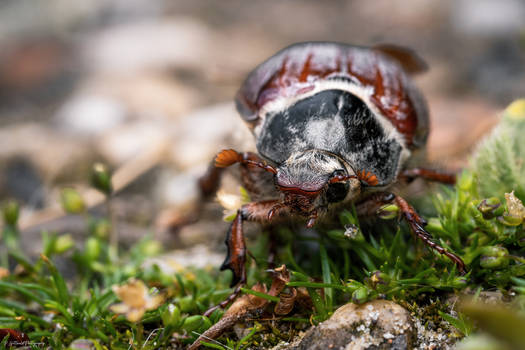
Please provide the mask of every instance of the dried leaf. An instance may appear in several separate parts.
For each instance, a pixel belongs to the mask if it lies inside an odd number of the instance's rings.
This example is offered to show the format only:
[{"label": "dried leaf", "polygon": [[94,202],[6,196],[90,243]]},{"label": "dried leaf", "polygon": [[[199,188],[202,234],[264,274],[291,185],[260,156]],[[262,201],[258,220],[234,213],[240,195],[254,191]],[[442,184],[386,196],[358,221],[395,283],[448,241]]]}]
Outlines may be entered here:
[{"label": "dried leaf", "polygon": [[9,276],[10,274],[8,269],[1,267],[0,268],[0,279],[2,279]]},{"label": "dried leaf", "polygon": [[[268,303],[268,300],[249,294],[245,294],[238,298],[234,302],[219,321],[203,333],[199,337],[187,350],[193,350],[198,348],[203,340],[208,340],[216,338],[233,327],[236,323],[255,316],[259,312],[261,312]],[[259,292],[266,293],[267,291],[266,287],[262,284],[257,283],[251,289]]]},{"label": "dried leaf", "polygon": [[285,265],[282,265],[282,266],[271,271],[273,273],[273,277],[272,284],[268,293],[270,295],[274,296],[278,296],[283,290],[285,288],[287,283],[290,282],[290,275]]},{"label": "dried leaf", "polygon": [[[268,300],[250,294],[246,294],[234,300],[235,301],[225,313],[224,316],[234,315],[238,315],[243,314],[252,310],[258,309],[264,307],[268,302]],[[259,282],[250,289],[263,293],[267,293],[267,287]]]},{"label": "dried leaf", "polygon": [[131,279],[127,284],[120,286],[113,286],[113,290],[122,302],[111,306],[110,308],[113,312],[121,314],[126,314],[127,319],[131,322],[138,322],[147,310],[155,309],[160,306],[164,299],[162,295],[150,295],[144,283],[140,280]]},{"label": "dried leaf", "polygon": [[[256,316],[264,311],[269,302],[268,300],[251,294],[246,294],[236,299],[220,320],[201,335],[188,349],[193,350],[198,348],[203,340],[208,340],[216,338],[233,327],[236,323]],[[283,291],[290,279],[290,275],[284,264],[282,266],[271,271],[273,274],[272,284],[268,293],[265,285],[258,283],[251,288],[252,290],[274,296],[278,296]],[[284,312],[289,313],[293,307],[295,296],[286,296],[278,303],[280,312]]]},{"label": "dried leaf", "polygon": [[305,309],[309,310],[313,308],[313,302],[310,295],[305,287],[298,287],[300,288],[296,288],[297,292],[297,296],[295,300],[296,303]]},{"label": "dried leaf", "polygon": [[281,293],[280,296],[280,301],[276,304],[274,308],[274,312],[275,314],[280,316],[289,314],[292,310],[294,306],[296,297],[297,297],[297,291],[295,288],[291,288],[289,294],[285,293]]}]

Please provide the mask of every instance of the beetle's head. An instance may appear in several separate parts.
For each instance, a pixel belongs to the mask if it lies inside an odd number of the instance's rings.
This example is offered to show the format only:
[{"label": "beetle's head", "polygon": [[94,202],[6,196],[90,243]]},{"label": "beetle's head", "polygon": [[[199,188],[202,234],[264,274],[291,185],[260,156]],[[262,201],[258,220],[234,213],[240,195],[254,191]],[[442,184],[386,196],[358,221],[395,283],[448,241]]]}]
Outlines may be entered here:
[{"label": "beetle's head", "polygon": [[317,150],[311,150],[304,152],[298,152],[291,155],[283,164],[278,167],[275,177],[275,184],[281,192],[281,199],[279,204],[270,211],[269,215],[270,219],[276,211],[284,207],[295,213],[309,218],[308,227],[313,226],[317,217],[325,211],[329,205],[354,198],[359,195],[361,187],[360,182],[354,172],[340,157],[328,152]]}]

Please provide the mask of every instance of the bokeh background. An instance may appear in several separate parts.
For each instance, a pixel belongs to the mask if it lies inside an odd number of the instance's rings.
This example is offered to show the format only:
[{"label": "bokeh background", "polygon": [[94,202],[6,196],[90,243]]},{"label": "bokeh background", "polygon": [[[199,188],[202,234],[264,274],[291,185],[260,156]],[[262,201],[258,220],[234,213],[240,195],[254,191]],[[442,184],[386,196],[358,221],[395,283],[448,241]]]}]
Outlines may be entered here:
[{"label": "bokeh background", "polygon": [[185,0],[99,0],[81,1],[59,0],[1,0],[0,5],[0,199],[15,198],[24,205],[20,224],[29,250],[43,229],[81,233],[85,230],[83,218],[64,216],[59,206],[59,190],[66,186],[78,189],[95,212],[102,198],[87,187],[89,169],[94,161],[103,161],[115,171],[114,184],[119,191],[114,199],[122,240],[126,243],[154,230],[170,246],[179,248],[201,242],[222,241],[224,233],[220,210],[213,211],[196,225],[183,229],[175,236],[164,233],[169,224],[185,214],[197,197],[195,182],[215,153],[223,147],[237,147],[243,150],[252,147],[245,128],[232,105],[233,96],[246,74],[256,65],[283,47],[298,41],[327,40],[366,45],[390,43],[413,48],[429,63],[430,71],[415,78],[428,100],[432,118],[429,158],[435,163],[451,168],[459,168],[474,145],[498,120],[498,112],[515,98],[525,96],[525,1],[519,0],[376,0],[372,1],[266,0]]}]

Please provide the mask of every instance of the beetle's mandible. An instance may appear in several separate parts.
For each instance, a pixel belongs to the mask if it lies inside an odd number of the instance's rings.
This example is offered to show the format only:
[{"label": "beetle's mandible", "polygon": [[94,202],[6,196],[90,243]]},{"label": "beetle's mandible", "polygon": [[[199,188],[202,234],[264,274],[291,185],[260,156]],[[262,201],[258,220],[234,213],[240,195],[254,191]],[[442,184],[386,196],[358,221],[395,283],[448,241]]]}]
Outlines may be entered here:
[{"label": "beetle's mandible", "polygon": [[237,163],[241,165],[243,183],[257,201],[245,205],[239,209],[227,235],[228,255],[221,268],[233,270],[233,285],[238,285],[233,294],[219,306],[223,307],[237,295],[246,281],[246,249],[242,228],[244,220],[266,222],[292,216],[304,219],[308,227],[312,227],[328,213],[355,202],[360,214],[374,214],[381,205],[395,203],[414,234],[430,247],[451,259],[462,273],[466,269],[461,258],[439,246],[424,228],[425,222],[404,199],[385,191],[399,180],[418,177],[454,184],[455,176],[420,168],[409,168],[411,157],[425,146],[429,128],[428,112],[423,98],[408,76],[426,69],[424,62],[410,50],[390,45],[385,45],[368,48],[328,42],[309,42],[295,44],[282,50],[258,66],[247,77],[236,96],[236,108],[254,135],[258,154],[238,152],[230,149],[221,151],[216,157],[214,164],[200,181],[203,194],[212,194],[217,188],[222,169]]}]

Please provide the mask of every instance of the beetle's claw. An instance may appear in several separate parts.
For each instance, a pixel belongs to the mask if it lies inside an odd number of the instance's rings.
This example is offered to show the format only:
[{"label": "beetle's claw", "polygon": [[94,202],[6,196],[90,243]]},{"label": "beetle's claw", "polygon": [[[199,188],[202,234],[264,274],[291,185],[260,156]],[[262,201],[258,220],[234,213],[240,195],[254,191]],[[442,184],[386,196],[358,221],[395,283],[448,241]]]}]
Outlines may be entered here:
[{"label": "beetle's claw", "polygon": [[268,220],[268,221],[272,221],[273,218],[277,212],[284,206],[282,203],[278,203],[272,207],[269,211],[267,216]]},{"label": "beetle's claw", "polygon": [[307,228],[311,228],[315,225],[317,218],[317,213],[316,213],[309,217],[306,227],[307,225]]},{"label": "beetle's claw", "polygon": [[269,210],[268,214],[267,218],[268,216],[268,221],[272,221],[273,218],[275,214],[276,209],[275,208],[274,206],[273,208]]}]

